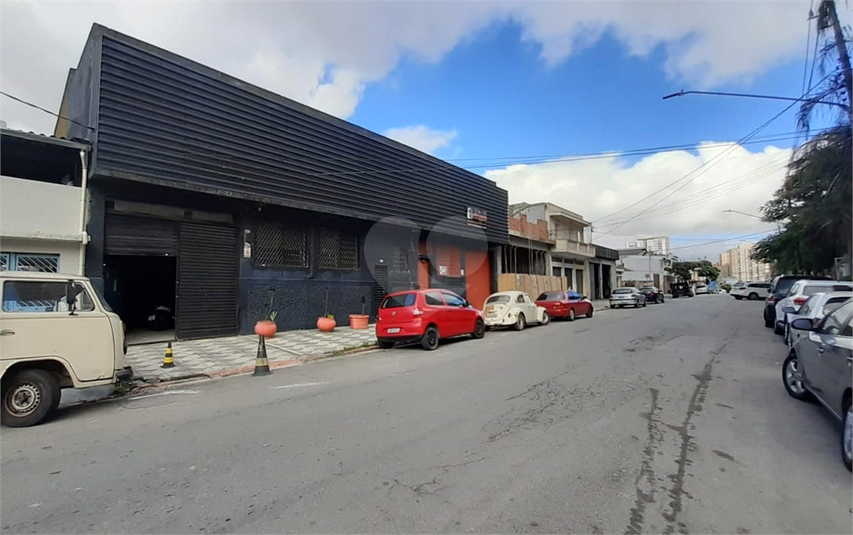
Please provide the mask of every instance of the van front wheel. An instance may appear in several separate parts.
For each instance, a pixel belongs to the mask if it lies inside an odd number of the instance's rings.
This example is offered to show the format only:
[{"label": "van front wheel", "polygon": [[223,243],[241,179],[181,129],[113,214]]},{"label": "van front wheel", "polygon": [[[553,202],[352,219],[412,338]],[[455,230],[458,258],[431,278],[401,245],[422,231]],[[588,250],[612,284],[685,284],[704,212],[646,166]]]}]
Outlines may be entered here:
[{"label": "van front wheel", "polygon": [[4,380],[2,391],[2,424],[9,427],[25,427],[38,424],[57,406],[61,393],[59,384],[52,374],[46,371],[37,369],[29,369],[17,373],[8,380]]}]

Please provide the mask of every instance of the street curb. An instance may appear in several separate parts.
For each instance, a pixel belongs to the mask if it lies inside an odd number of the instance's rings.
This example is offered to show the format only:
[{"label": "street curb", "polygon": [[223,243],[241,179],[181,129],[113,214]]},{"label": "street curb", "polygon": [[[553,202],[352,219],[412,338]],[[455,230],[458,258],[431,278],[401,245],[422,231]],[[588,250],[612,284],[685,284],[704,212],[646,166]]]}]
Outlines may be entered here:
[{"label": "street curb", "polygon": [[[193,380],[215,379],[239,375],[251,374],[256,366],[252,364],[239,367],[220,370],[208,373],[197,373],[149,382],[142,380],[133,381],[140,386],[132,392],[135,393],[145,391],[159,387],[163,387]],[[378,345],[375,344],[367,347],[359,347],[351,350],[315,355],[311,355],[270,362],[270,369],[279,369],[293,367],[328,359],[345,357],[378,349]],[[114,399],[132,396],[133,394],[126,396],[118,396]]]}]

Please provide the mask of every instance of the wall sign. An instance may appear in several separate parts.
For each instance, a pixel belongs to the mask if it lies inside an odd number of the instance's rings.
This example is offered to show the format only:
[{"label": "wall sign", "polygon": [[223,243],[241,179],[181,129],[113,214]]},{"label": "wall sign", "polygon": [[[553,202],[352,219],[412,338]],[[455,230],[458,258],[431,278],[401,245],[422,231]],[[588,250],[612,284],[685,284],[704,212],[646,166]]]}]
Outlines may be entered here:
[{"label": "wall sign", "polygon": [[476,208],[468,207],[467,210],[467,221],[469,225],[485,228],[487,225],[487,211]]}]

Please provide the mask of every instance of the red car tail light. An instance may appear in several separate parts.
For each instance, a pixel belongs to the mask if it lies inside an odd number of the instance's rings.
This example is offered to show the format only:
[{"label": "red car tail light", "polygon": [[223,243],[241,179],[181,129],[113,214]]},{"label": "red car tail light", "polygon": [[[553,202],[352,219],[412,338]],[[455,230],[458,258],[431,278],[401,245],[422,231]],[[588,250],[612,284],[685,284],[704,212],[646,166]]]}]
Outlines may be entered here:
[{"label": "red car tail light", "polygon": [[775,304],[775,303],[777,300],[778,299],[774,296],[772,295],[767,298],[767,302],[771,304]]},{"label": "red car tail light", "polygon": [[800,306],[806,302],[808,298],[806,297],[798,297],[794,299],[794,304],[798,306]]}]

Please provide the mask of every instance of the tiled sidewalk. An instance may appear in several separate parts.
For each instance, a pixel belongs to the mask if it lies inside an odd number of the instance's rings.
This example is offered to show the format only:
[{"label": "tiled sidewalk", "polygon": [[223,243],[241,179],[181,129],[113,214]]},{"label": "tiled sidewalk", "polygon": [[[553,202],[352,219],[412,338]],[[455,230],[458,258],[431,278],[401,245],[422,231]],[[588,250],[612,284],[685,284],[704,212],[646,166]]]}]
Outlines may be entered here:
[{"label": "tiled sidewalk", "polygon": [[[172,342],[175,365],[173,368],[161,368],[167,343],[149,344],[129,347],[126,360],[133,369],[135,378],[151,383],[199,376],[218,376],[249,371],[253,368],[257,353],[258,337],[254,335]],[[376,344],[374,325],[362,330],[353,330],[348,327],[339,327],[329,334],[314,330],[285,331],[266,341],[267,356],[271,364],[294,364],[321,356]]]}]

